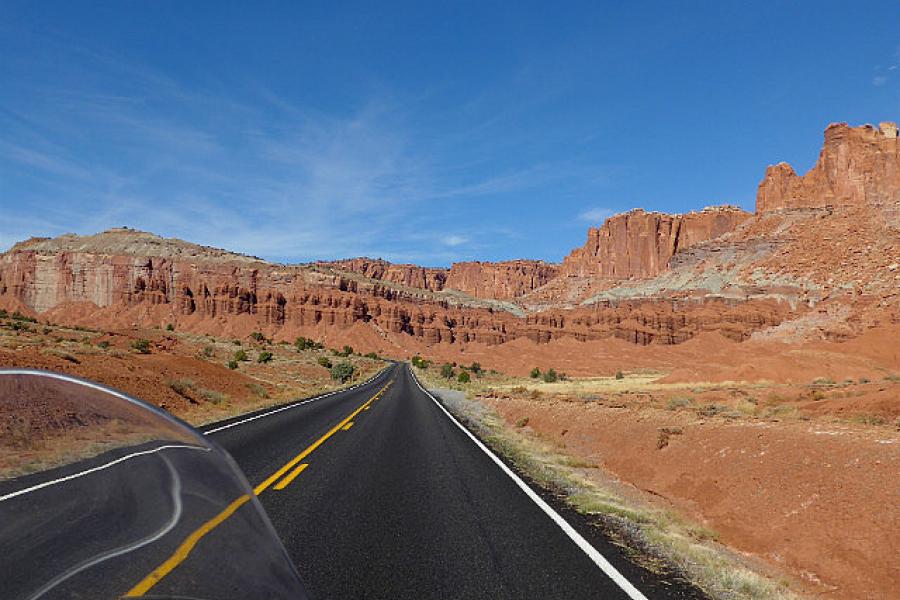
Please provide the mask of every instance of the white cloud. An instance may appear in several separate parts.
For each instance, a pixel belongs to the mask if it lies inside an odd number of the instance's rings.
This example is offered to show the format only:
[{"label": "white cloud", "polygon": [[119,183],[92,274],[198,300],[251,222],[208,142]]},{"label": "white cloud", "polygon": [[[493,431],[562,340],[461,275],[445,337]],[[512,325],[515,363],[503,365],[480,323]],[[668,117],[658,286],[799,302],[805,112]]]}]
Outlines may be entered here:
[{"label": "white cloud", "polygon": [[454,235],[448,235],[442,238],[441,241],[444,244],[448,246],[454,247],[462,245],[468,242],[469,238],[465,237],[465,236],[453,234]]},{"label": "white cloud", "polygon": [[883,86],[887,81],[888,79],[887,77],[882,75],[878,75],[878,76],[873,77],[872,82],[873,85],[877,87]]},{"label": "white cloud", "polygon": [[586,210],[578,215],[579,220],[595,223],[600,223],[604,221],[615,214],[614,210],[606,208],[595,207]]}]

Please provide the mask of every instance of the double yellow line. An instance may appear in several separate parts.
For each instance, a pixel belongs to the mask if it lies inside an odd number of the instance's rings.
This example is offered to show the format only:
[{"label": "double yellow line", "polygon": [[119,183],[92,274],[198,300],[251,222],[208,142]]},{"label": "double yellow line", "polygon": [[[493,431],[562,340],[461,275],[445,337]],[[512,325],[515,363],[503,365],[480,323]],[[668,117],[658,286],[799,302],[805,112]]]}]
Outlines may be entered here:
[{"label": "double yellow line", "polygon": [[[186,538],[173,554],[136,585],[127,592],[126,597],[139,597],[145,594],[167,575],[184,561],[199,541],[212,530],[226,520],[252,497],[246,493],[236,499],[217,515],[203,524]],[[392,384],[392,379],[374,395],[316,441],[285,464],[253,489],[254,495],[258,496],[278,481],[274,489],[282,489],[291,483],[308,465],[304,464],[294,467],[336,433],[350,424],[359,413],[369,408],[373,402],[380,398]],[[293,468],[295,469],[285,476]]]}]

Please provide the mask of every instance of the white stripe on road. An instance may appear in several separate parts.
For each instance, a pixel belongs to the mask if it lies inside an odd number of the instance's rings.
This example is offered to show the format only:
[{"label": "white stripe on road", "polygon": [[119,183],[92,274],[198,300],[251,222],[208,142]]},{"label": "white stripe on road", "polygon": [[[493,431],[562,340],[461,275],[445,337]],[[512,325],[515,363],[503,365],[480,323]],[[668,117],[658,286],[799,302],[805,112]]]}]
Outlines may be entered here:
[{"label": "white stripe on road", "polygon": [[549,505],[493,452],[488,448],[450,413],[431,393],[420,384],[414,373],[410,372],[415,383],[445,414],[460,429],[508,476],[513,480],[516,484],[538,507],[551,518],[574,543],[612,580],[633,600],[647,600],[647,598],[557,512]]},{"label": "white stripe on road", "polygon": [[48,481],[1,496],[0,497],[0,502],[53,485],[75,479],[96,472],[109,468],[117,464],[136,457],[157,453],[163,450],[176,448],[208,451],[211,449],[201,446],[176,444],[162,446],[149,450],[141,451],[129,454],[99,466],[82,471],[63,477]]}]

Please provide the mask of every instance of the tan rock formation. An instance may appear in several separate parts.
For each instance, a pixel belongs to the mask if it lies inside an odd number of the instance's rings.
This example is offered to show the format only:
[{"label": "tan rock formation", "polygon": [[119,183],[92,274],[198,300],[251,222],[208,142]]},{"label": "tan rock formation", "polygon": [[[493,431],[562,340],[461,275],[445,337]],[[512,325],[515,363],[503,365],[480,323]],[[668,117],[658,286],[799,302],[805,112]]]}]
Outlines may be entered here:
[{"label": "tan rock formation", "polygon": [[466,262],[454,263],[451,268],[446,283],[447,288],[458,290],[479,298],[511,299],[519,297],[546,284],[558,274],[558,266],[540,261],[520,260],[493,263],[489,262]]}]

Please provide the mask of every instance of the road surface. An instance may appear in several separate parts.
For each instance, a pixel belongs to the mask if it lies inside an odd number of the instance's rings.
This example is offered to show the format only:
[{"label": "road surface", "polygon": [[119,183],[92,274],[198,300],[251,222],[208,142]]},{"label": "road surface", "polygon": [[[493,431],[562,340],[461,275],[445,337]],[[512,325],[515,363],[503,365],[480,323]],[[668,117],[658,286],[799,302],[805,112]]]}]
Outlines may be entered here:
[{"label": "road surface", "polygon": [[[262,504],[313,599],[342,599],[678,599],[703,597],[688,585],[666,580],[635,565],[579,516],[557,500],[523,482],[469,434],[417,383],[406,364],[397,364],[356,388],[225,421],[205,428],[206,437],[228,450],[255,491],[251,494],[211,460],[214,450],[186,442],[163,441],[118,449],[79,463],[0,483],[0,572],[5,598],[116,598],[123,595],[154,597],[246,598],[240,583],[272,581],[271,568],[284,553],[264,543],[271,530],[255,509]],[[275,592],[254,595],[274,598]]]}]

